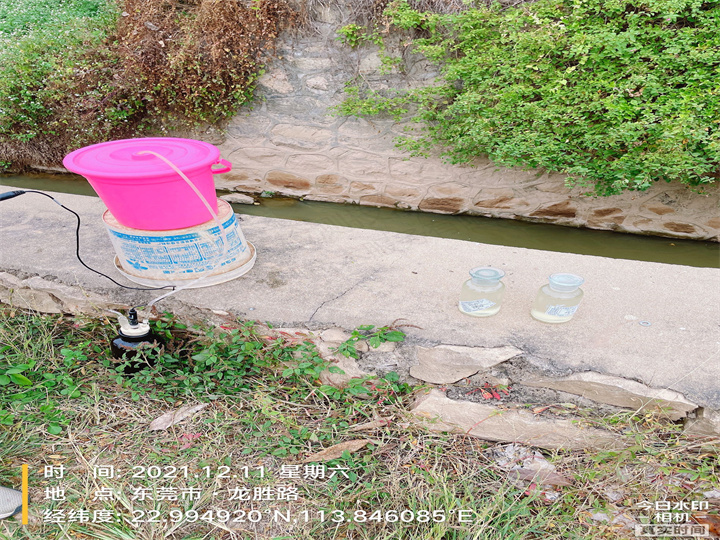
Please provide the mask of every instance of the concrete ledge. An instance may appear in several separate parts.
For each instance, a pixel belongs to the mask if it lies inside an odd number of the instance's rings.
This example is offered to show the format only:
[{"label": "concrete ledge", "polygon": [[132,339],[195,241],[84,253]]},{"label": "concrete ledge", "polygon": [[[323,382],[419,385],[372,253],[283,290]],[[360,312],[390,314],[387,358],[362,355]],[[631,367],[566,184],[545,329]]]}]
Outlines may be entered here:
[{"label": "concrete ledge", "polygon": [[584,427],[577,423],[569,420],[553,420],[538,418],[527,411],[508,409],[503,410],[493,406],[479,403],[463,403],[461,408],[457,402],[445,397],[443,393],[435,389],[417,398],[412,411],[416,422],[424,424],[429,430],[471,435],[486,440],[495,441],[516,442],[549,449],[620,449],[626,444],[611,432],[595,428]]},{"label": "concrete ledge", "polygon": [[[548,366],[559,375],[589,371],[640,381],[654,389],[673,389],[694,404],[716,410],[720,410],[720,270],[559,253],[248,216],[243,216],[241,225],[246,237],[258,248],[258,260],[252,271],[242,278],[209,288],[183,291],[157,305],[162,310],[191,313],[201,310],[225,311],[244,318],[293,326],[297,324],[333,325],[349,329],[364,324],[384,325],[401,318],[421,328],[407,328],[408,334],[429,344],[493,347],[513,346],[521,350],[527,360]],[[157,295],[153,292],[123,290],[81,266],[74,257],[74,218],[46,198],[29,194],[2,203],[0,215],[0,271],[6,271],[4,301],[21,289],[45,292],[50,309],[64,286],[75,290],[77,309],[83,309],[77,291],[93,305],[100,298],[113,305],[143,305]],[[552,272],[569,271],[585,277],[585,299],[571,323],[550,326],[530,318],[529,308],[537,290]],[[487,264],[505,270],[506,298],[499,314],[486,319],[467,317],[457,310],[458,294],[470,268]],[[83,216],[81,248],[87,263],[121,281],[111,264],[114,253],[100,219],[105,206],[96,198],[57,194],[57,199]]]},{"label": "concrete ledge", "polygon": [[673,420],[678,420],[684,417],[687,413],[696,409],[697,405],[689,401],[677,392],[665,389],[654,389],[637,382],[618,377],[614,377],[593,372],[582,372],[565,377],[553,379],[544,377],[525,380],[521,380],[522,385],[553,389],[583,396],[597,402],[640,411],[655,411]]}]

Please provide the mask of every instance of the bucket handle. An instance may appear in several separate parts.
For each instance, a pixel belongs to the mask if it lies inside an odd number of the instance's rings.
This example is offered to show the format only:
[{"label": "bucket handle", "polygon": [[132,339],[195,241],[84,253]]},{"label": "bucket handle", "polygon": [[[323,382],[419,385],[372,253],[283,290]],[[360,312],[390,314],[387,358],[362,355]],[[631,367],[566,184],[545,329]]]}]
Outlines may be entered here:
[{"label": "bucket handle", "polygon": [[219,174],[229,172],[232,168],[232,164],[228,161],[224,159],[221,158],[217,163],[212,165],[222,165],[225,167],[217,169],[213,169],[211,165],[211,173],[214,174]]},{"label": "bucket handle", "polygon": [[[203,203],[208,210],[216,224],[222,237],[223,247],[222,253],[218,256],[218,261],[228,253],[228,239],[223,224],[220,220],[217,212],[213,210],[208,201],[191,180],[174,164],[167,158],[153,151],[148,150],[144,150],[137,153],[140,155],[150,154],[155,156],[166,163],[172,169],[185,181]],[[146,307],[151,308],[159,301],[201,281],[209,276],[209,271],[217,267],[217,263],[198,278],[152,300]],[[221,159],[217,163],[225,165],[224,169],[216,172],[224,172],[231,169],[231,164],[225,160]]]}]

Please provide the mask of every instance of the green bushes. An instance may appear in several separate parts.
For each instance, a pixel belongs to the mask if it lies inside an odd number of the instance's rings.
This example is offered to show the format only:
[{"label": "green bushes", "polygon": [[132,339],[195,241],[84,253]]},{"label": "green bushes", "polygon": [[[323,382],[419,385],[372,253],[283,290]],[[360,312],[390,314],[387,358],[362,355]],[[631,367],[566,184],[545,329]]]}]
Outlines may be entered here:
[{"label": "green bushes", "polygon": [[[81,62],[84,51],[98,45],[112,29],[114,14],[112,7],[103,0],[72,0],[56,3],[45,0],[24,0],[19,2],[1,2],[0,7],[0,137],[6,142],[25,143],[44,133],[50,136],[57,136],[63,120],[61,113],[53,123],[55,103],[67,103],[68,81],[83,78],[76,75],[76,69],[91,68]],[[79,87],[74,93],[86,94]]]},{"label": "green bushes", "polygon": [[64,25],[85,17],[100,17],[109,10],[106,0],[22,0],[18,1],[2,0],[0,4],[0,32],[6,37],[10,35],[18,36],[25,36],[30,33],[52,30],[56,32],[60,31]]},{"label": "green bushes", "polygon": [[[419,139],[403,138],[400,145],[418,155],[439,144],[449,160],[458,164],[486,154],[500,165],[540,168],[569,174],[571,184],[594,185],[595,193],[603,195],[646,189],[654,182],[676,180],[694,188],[715,181],[720,171],[720,3],[697,0],[544,0],[503,11],[499,6],[473,8],[451,16],[414,12],[404,0],[393,3],[386,12],[395,26],[414,32],[416,49],[441,65],[442,73],[437,86],[416,90],[403,97],[391,96],[397,106],[402,101],[414,103],[424,132]],[[348,115],[382,110],[385,98],[373,94],[369,103],[353,96],[340,110]]]},{"label": "green bushes", "polygon": [[218,2],[214,0],[117,0],[68,0],[60,2],[47,0],[19,0],[12,6],[5,0],[0,0],[0,164],[11,164],[15,170],[30,164],[58,165],[69,150],[99,141],[191,127],[199,123],[212,123],[233,114],[239,105],[251,97],[255,81],[281,27],[293,22],[294,12],[281,0],[256,0],[247,5],[243,2]]}]

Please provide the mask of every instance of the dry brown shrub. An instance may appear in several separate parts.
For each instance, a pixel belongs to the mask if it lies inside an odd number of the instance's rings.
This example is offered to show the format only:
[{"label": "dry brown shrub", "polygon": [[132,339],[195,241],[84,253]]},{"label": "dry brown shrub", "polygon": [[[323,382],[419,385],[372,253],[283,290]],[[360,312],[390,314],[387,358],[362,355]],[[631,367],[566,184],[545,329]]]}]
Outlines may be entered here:
[{"label": "dry brown shrub", "polygon": [[150,112],[171,114],[178,119],[186,118],[213,122],[232,112],[239,102],[249,97],[260,66],[272,51],[279,31],[294,22],[295,12],[282,0],[263,0],[247,5],[243,2],[230,0],[189,0],[182,2],[167,0],[124,0],[124,12],[117,27],[117,43],[122,61],[122,82],[129,88],[138,85],[146,91],[141,97]]},{"label": "dry brown shrub", "polygon": [[[201,123],[214,123],[233,114],[240,104],[251,98],[254,84],[263,64],[274,51],[274,44],[279,32],[296,21],[298,13],[283,0],[256,0],[250,3],[239,0],[122,0],[119,5],[120,16],[115,29],[101,45],[73,53],[71,66],[52,75],[40,93],[46,101],[43,105],[52,111],[34,129],[39,133],[32,138],[8,137],[0,138],[0,161],[11,161],[15,171],[35,166],[57,166],[68,152],[79,147],[106,140],[162,133],[167,129],[186,129]],[[19,134],[27,132],[28,128],[18,121],[14,129]]]}]

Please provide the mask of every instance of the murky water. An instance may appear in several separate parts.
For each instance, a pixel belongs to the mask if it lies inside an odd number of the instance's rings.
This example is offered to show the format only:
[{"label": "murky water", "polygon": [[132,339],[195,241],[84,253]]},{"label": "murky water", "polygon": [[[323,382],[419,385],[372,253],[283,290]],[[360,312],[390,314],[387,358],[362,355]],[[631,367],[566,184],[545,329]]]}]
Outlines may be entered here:
[{"label": "murky water", "polygon": [[[261,205],[233,205],[236,213],[300,221],[464,240],[482,243],[646,261],[702,267],[720,268],[720,247],[719,243],[652,237],[517,221],[469,216],[452,216],[372,207],[281,199],[261,199]],[[23,188],[86,195],[96,195],[84,178],[71,175],[29,175],[25,176],[0,176],[0,184]],[[1,204],[13,204],[9,201]]]}]

